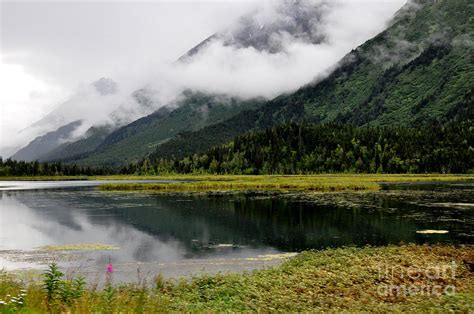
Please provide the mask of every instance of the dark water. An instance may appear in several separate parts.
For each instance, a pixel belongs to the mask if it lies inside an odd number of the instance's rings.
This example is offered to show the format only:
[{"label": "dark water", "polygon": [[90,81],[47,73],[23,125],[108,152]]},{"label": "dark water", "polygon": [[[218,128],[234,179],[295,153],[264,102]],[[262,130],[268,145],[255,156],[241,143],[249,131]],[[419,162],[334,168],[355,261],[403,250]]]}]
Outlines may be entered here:
[{"label": "dark water", "polygon": [[[46,245],[78,243],[102,243],[116,245],[120,250],[95,252],[93,263],[102,264],[109,258],[123,263],[152,262],[158,263],[182,261],[189,259],[250,257],[265,254],[350,245],[377,245],[396,244],[401,242],[430,243],[474,243],[474,187],[472,183],[463,182],[448,184],[422,184],[388,185],[383,192],[363,193],[267,194],[252,193],[204,195],[123,193],[101,192],[90,188],[11,191],[0,191],[0,251],[19,250],[31,250]],[[416,232],[424,229],[447,230],[448,234],[424,235]],[[0,259],[0,267],[15,268],[15,261]]]}]

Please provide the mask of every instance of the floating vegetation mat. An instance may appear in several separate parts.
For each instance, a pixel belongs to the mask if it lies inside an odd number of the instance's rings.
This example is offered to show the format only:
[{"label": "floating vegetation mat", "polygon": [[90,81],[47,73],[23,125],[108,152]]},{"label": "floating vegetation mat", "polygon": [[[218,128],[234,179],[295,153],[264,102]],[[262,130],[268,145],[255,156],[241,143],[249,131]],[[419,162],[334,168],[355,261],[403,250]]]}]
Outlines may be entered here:
[{"label": "floating vegetation mat", "polygon": [[[322,175],[184,175],[157,177],[141,177],[143,179],[168,180],[176,180],[180,182],[120,183],[110,183],[99,186],[99,190],[106,191],[144,191],[165,192],[208,191],[206,192],[219,191],[251,191],[262,190],[285,191],[309,191],[330,192],[353,191],[377,191],[381,189],[380,183],[437,182],[443,181],[448,182],[467,180],[472,180],[473,176],[467,175],[463,176],[455,175],[385,175],[379,174],[375,175],[351,174],[326,174]],[[140,177],[123,177],[121,178],[136,179]],[[115,177],[104,177],[107,179],[111,179]]]},{"label": "floating vegetation mat", "polygon": [[112,245],[108,244],[94,243],[81,243],[77,244],[72,244],[52,245],[48,245],[40,247],[38,248],[42,250],[53,251],[78,251],[111,250],[115,250],[119,249],[119,247]]},{"label": "floating vegetation mat", "polygon": [[258,257],[252,258],[247,258],[244,260],[248,260],[259,261],[257,260],[266,261],[277,260],[289,258],[290,258],[295,256],[299,254],[297,253],[290,252],[288,253],[272,254],[258,255]]},{"label": "floating vegetation mat", "polygon": [[446,230],[418,230],[420,231],[416,231],[416,233],[421,234],[446,234],[450,232]]}]

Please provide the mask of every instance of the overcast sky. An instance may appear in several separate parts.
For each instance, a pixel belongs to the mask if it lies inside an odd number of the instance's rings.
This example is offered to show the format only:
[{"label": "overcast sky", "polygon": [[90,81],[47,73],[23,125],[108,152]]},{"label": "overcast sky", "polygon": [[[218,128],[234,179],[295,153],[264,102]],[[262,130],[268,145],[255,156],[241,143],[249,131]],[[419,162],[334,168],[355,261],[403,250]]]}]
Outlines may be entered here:
[{"label": "overcast sky", "polygon": [[250,4],[245,2],[241,5],[227,1],[222,2],[146,1],[111,2],[76,1],[0,1],[1,52],[0,77],[1,135],[10,134],[12,130],[24,128],[51,110],[53,106],[69,95],[78,85],[88,83],[104,76],[114,78],[127,75],[131,77],[144,70],[148,72],[157,63],[174,60],[204,38],[244,12]]},{"label": "overcast sky", "polygon": [[[0,99],[1,113],[0,138],[4,145],[21,129],[40,119],[80,86],[91,82],[101,77],[111,77],[118,81],[133,81],[138,85],[145,84],[163,69],[163,64],[170,63],[208,36],[229,26],[239,17],[272,0],[250,1],[221,0],[217,1],[99,1],[0,1]],[[295,87],[287,84],[285,77],[291,78],[294,84],[302,84],[322,69],[335,62],[355,45],[360,44],[383,29],[384,25],[406,0],[339,0],[353,4],[328,19],[328,25],[338,42],[321,50],[293,45],[289,46],[289,51],[295,51],[290,60],[281,60],[282,56],[254,55],[255,51],[229,51],[214,47],[199,64],[173,73],[168,79],[185,81],[197,88],[213,85],[216,80],[223,83],[216,86],[216,92],[225,92],[228,86],[235,86],[235,80],[243,82],[243,78],[253,71],[254,76],[268,81],[277,76],[278,71],[293,71],[288,75],[281,75],[267,91],[262,85],[262,95],[268,97]],[[227,72],[224,80],[220,80],[222,60],[231,60],[236,54],[240,64],[248,72]],[[236,92],[250,90],[249,96],[255,96],[259,89],[258,81],[249,80],[248,86],[243,84]],[[312,71],[298,78],[300,68],[312,69]],[[209,68],[209,76],[201,79],[202,73]]]}]

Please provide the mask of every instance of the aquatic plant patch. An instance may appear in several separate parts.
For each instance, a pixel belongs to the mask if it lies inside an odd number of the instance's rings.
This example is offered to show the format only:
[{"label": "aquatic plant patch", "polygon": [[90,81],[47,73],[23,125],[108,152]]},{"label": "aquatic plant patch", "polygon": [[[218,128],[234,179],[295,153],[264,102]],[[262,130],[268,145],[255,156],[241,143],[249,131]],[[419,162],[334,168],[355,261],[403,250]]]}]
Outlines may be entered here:
[{"label": "aquatic plant patch", "polygon": [[79,243],[75,244],[71,244],[53,245],[48,245],[40,247],[38,248],[42,250],[53,251],[73,251],[106,250],[117,250],[120,248],[118,247],[110,244],[94,243]]},{"label": "aquatic plant patch", "polygon": [[[105,191],[148,191],[165,192],[208,191],[237,191],[260,190],[295,191],[309,191],[324,192],[347,191],[376,191],[381,189],[381,183],[416,182],[435,182],[444,181],[449,182],[470,180],[474,179],[474,176],[468,175],[365,175],[343,174],[329,174],[325,175],[190,175],[155,177],[145,177],[149,179],[177,180],[182,182],[162,183],[114,183],[101,185],[99,189]],[[128,177],[123,177],[132,180],[141,177]],[[113,177],[104,177],[110,179]]]}]

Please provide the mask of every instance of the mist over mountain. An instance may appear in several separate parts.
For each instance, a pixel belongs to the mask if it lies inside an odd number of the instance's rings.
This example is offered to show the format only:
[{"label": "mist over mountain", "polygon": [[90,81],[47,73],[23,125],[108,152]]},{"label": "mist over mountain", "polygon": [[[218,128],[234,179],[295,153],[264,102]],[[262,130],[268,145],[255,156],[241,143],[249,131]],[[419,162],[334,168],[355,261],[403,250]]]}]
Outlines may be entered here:
[{"label": "mist over mountain", "polygon": [[88,130],[105,126],[110,130],[119,128],[164,106],[175,106],[185,90],[193,90],[212,95],[226,95],[244,100],[261,97],[270,99],[282,93],[289,93],[316,78],[320,79],[329,74],[335,63],[351,49],[381,31],[397,9],[403,4],[403,0],[392,1],[375,4],[363,1],[308,1],[261,2],[248,13],[226,28],[217,32],[189,51],[176,62],[162,64],[151,73],[144,74],[144,79],[131,82],[126,80],[116,82],[111,79],[103,78],[88,86],[84,86],[51,113],[28,129],[27,133],[41,135],[77,120],[82,120],[81,126],[75,130],[67,141],[83,140],[91,134]]},{"label": "mist over mountain", "polygon": [[116,82],[109,78],[100,78],[100,79],[92,83],[92,84],[96,90],[100,95],[104,96],[117,93],[118,89],[118,85]]},{"label": "mist over mountain", "polygon": [[[92,83],[88,86],[82,86],[76,93],[60,104],[50,113],[30,126],[30,128],[52,128],[61,126],[61,124],[68,123],[68,120],[76,118],[81,118],[81,114],[85,116],[87,113],[82,111],[91,108],[86,108],[88,102],[93,101],[93,98],[97,98],[101,101],[100,97],[116,94],[118,91],[118,84],[110,78],[100,78],[100,79]],[[105,107],[107,103],[102,106]],[[28,129],[22,131],[28,131]]]},{"label": "mist over mountain", "polygon": [[329,8],[331,2],[325,1],[312,2],[297,0],[299,1],[283,1],[266,10],[257,10],[241,18],[233,25],[226,30],[215,34],[211,36],[189,51],[185,55],[180,58],[180,61],[189,61],[190,57],[197,54],[204,49],[214,41],[221,41],[224,46],[230,46],[236,48],[253,48],[259,51],[263,51],[275,54],[284,51],[286,45],[285,41],[293,40],[316,45],[321,44],[324,40],[324,34],[321,25],[324,15]]},{"label": "mist over mountain", "polygon": [[384,1],[376,3],[365,1],[342,1],[309,0],[305,1],[281,1],[267,2],[225,29],[212,35],[182,56],[174,66],[172,71],[167,72],[160,82],[167,82],[172,89],[179,86],[211,93],[236,95],[245,98],[260,97],[273,98],[283,93],[292,92],[316,78],[320,79],[329,74],[336,63],[351,50],[383,30],[388,22],[405,1]]},{"label": "mist over mountain", "polygon": [[425,125],[468,120],[474,118],[474,64],[471,59],[474,54],[474,27],[472,23],[474,6],[469,0],[443,1],[434,2],[426,1],[411,1],[400,10],[387,29],[346,55],[331,74],[325,79],[308,84],[293,93],[277,97],[256,110],[245,111],[219,124],[213,125],[191,133],[181,133],[173,139],[159,146],[150,159],[180,158],[204,151],[215,145],[227,143],[237,136],[245,133],[264,129],[289,121],[323,123],[343,123],[361,126],[384,126],[417,127]]},{"label": "mist over mountain", "polygon": [[75,130],[81,126],[81,121],[74,121],[63,126],[54,131],[46,133],[45,135],[36,138],[25,147],[21,149],[12,156],[12,159],[16,160],[31,161],[35,160],[59,146],[69,139]]},{"label": "mist over mountain", "polygon": [[[91,128],[113,130],[155,110],[156,108],[140,102],[140,98],[135,94],[129,96],[120,90],[118,84],[110,78],[102,78],[86,86],[82,86],[78,92],[70,97],[49,114],[29,127],[21,131],[21,136],[25,138],[33,136],[35,138],[11,157],[15,159],[30,161],[40,159],[46,154],[64,144],[91,136]],[[35,134],[45,134],[36,137]],[[43,145],[46,140],[48,145]]]}]

